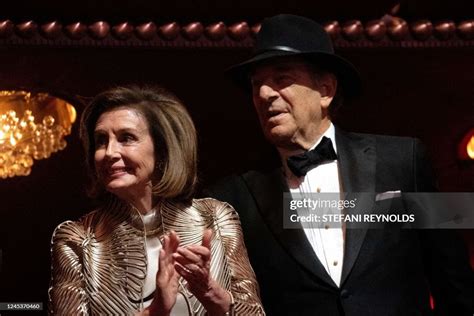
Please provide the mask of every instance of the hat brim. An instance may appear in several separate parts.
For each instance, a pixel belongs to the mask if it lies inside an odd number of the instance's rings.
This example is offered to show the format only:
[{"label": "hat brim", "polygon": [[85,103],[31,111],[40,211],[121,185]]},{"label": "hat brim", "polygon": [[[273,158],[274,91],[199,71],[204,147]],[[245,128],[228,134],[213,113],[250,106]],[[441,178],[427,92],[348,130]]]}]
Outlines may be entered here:
[{"label": "hat brim", "polygon": [[354,97],[360,94],[362,89],[361,79],[359,73],[352,64],[343,58],[336,55],[323,52],[310,52],[300,53],[287,51],[271,50],[257,55],[246,61],[228,68],[225,72],[237,85],[248,91],[251,91],[250,76],[253,70],[259,65],[270,60],[293,56],[303,58],[307,61],[321,66],[326,70],[333,72],[336,76],[339,84],[343,87],[343,95],[346,97]]}]

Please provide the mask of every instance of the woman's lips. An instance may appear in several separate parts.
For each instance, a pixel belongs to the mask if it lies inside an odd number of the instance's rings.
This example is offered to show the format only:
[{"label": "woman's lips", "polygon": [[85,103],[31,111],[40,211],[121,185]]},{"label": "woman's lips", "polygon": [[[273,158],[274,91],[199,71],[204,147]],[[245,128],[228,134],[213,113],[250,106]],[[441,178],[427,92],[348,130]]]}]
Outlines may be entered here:
[{"label": "woman's lips", "polygon": [[116,168],[108,169],[106,173],[108,177],[114,177],[122,175],[128,173],[129,169],[130,168],[123,167],[119,167],[121,168]]}]

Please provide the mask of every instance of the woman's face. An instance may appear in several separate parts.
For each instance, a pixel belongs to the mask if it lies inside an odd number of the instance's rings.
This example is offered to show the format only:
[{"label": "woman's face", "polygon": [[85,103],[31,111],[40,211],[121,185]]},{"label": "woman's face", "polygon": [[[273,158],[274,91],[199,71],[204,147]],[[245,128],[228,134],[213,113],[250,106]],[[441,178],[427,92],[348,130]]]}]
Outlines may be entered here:
[{"label": "woman's face", "polygon": [[144,194],[151,193],[153,175],[155,167],[154,145],[145,118],[133,109],[122,107],[101,114],[96,124],[94,135],[95,143],[95,168],[99,179],[104,186],[106,190],[116,195],[120,198],[127,200],[139,198]]}]

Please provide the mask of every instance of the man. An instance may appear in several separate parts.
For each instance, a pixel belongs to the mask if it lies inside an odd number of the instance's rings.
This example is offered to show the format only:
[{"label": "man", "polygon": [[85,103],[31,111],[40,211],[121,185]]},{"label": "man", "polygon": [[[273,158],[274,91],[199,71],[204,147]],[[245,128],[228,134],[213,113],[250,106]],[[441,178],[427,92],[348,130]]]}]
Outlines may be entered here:
[{"label": "man", "polygon": [[[321,192],[369,192],[374,201],[365,201],[364,207],[382,206],[392,209],[404,206],[401,192],[429,192],[435,189],[423,151],[418,141],[407,138],[347,133],[332,124],[331,117],[344,98],[357,94],[360,85],[358,73],[350,63],[335,54],[328,36],[320,25],[306,18],[290,15],[279,15],[265,20],[257,37],[254,55],[251,59],[230,69],[230,73],[237,82],[252,91],[253,101],[265,138],[276,147],[281,163],[279,167],[250,172],[230,178],[212,189],[208,193],[233,205],[240,215],[250,259],[260,285],[263,304],[268,315],[431,315],[430,294],[434,297],[435,312],[439,315],[472,315],[474,298],[473,289],[474,279],[464,249],[451,233],[431,230],[400,229],[400,225],[387,225],[385,229],[354,228],[349,224],[339,227],[305,225],[296,230],[284,227],[283,199],[284,191],[295,197],[300,193]],[[359,207],[355,213],[370,211]]]}]

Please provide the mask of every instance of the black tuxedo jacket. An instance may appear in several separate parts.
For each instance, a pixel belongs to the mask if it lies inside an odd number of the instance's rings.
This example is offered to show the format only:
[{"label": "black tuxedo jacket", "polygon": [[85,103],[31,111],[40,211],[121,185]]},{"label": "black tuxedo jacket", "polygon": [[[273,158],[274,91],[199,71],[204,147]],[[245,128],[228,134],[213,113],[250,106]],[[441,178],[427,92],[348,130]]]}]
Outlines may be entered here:
[{"label": "black tuxedo jacket", "polygon": [[[387,226],[383,229],[346,229],[343,267],[340,287],[336,286],[316,256],[302,229],[283,229],[283,192],[289,192],[280,167],[267,170],[253,171],[226,179],[205,193],[232,204],[239,213],[249,256],[260,286],[262,301],[268,315],[345,315],[350,316],[431,315],[430,292],[435,299],[435,315],[473,315],[474,293],[474,279],[462,241],[449,231],[402,229],[396,224]],[[336,137],[339,171],[344,192],[382,192],[391,191],[412,192],[432,192],[434,188],[430,170],[419,142],[415,139],[407,138],[347,133],[336,128]],[[381,201],[381,203],[404,203],[402,198]],[[379,203],[374,200],[367,203]]]}]

